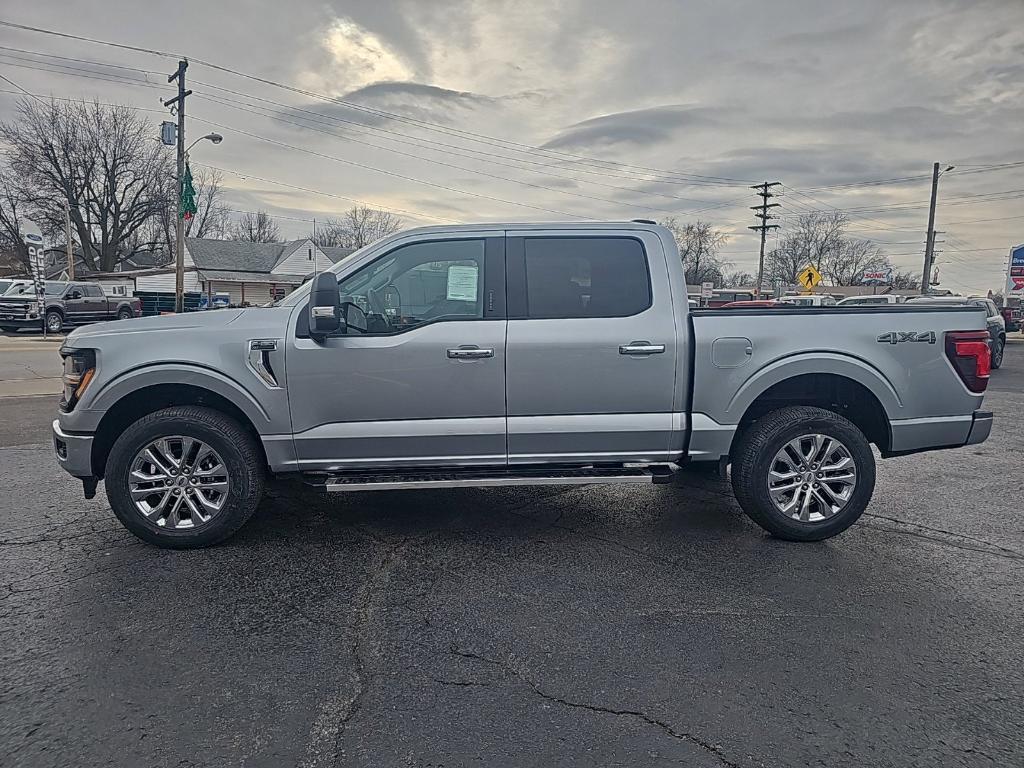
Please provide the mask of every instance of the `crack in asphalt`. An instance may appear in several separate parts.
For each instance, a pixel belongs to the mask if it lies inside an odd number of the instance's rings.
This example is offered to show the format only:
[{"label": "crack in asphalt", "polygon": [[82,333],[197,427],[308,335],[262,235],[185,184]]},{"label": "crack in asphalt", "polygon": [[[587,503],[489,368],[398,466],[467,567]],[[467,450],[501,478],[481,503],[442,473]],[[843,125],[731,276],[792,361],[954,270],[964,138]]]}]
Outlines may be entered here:
[{"label": "crack in asphalt", "polygon": [[[997,555],[1001,552],[1006,557],[1013,559],[1024,559],[1024,553],[1017,550],[999,545],[981,538],[958,533],[953,531],[932,527],[909,521],[873,513],[865,512],[862,516],[886,521],[932,533],[951,539],[960,539],[981,544],[998,552],[994,552],[978,548],[961,546],[957,548]],[[874,527],[877,530],[891,530],[895,533],[901,533],[907,535],[916,535],[934,541],[940,541],[956,547],[955,542],[936,536],[928,536],[912,531],[898,531],[881,527]],[[864,527],[873,527],[864,525]]]},{"label": "crack in asphalt", "polygon": [[349,722],[359,711],[368,686],[367,679],[371,665],[372,652],[370,648],[369,627],[371,623],[377,597],[381,595],[402,552],[408,547],[410,540],[404,537],[382,555],[379,562],[371,568],[364,581],[352,610],[355,620],[352,630],[353,636],[350,652],[355,662],[352,691],[349,696],[339,699],[329,699],[320,703],[320,711],[310,729],[305,758],[301,763],[302,768],[317,768],[321,766],[335,766],[340,763],[344,733]]},{"label": "crack in asphalt", "polygon": [[675,739],[695,745],[712,756],[728,768],[741,768],[740,764],[730,760],[719,745],[714,744],[691,733],[678,730],[669,723],[639,710],[616,708],[576,701],[552,694],[544,690],[520,668],[513,664],[499,661],[474,652],[461,649],[454,644],[449,648],[452,655],[485,663],[497,667],[508,675],[524,683],[537,695],[546,700],[574,709],[580,709],[596,713],[638,719],[645,723],[656,727]]}]

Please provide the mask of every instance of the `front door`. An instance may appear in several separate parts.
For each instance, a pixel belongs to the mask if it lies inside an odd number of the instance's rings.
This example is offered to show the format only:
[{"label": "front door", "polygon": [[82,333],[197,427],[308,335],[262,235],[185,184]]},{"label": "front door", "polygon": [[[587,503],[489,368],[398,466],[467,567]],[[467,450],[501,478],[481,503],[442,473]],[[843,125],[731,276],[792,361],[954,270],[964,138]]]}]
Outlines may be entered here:
[{"label": "front door", "polygon": [[663,246],[651,232],[639,232],[634,236],[611,236],[597,232],[576,235],[532,233],[508,237],[508,369],[507,382],[509,464],[636,462],[663,462],[680,453],[685,414],[680,394],[686,382],[677,382],[679,347],[686,343],[677,337]]},{"label": "front door", "polygon": [[367,315],[367,333],[350,332],[317,343],[301,331],[306,308],[299,308],[298,327],[287,355],[288,390],[298,469],[336,471],[417,466],[506,465],[505,383],[504,238],[482,235],[451,239],[419,239],[398,245],[340,278],[341,299],[359,306]]}]

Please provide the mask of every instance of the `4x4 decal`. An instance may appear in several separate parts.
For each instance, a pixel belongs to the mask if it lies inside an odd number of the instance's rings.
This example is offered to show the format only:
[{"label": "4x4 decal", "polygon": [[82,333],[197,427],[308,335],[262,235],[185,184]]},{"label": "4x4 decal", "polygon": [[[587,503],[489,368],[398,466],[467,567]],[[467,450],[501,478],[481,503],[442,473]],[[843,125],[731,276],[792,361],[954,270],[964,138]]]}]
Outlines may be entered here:
[{"label": "4x4 decal", "polygon": [[893,331],[878,335],[876,342],[895,344],[907,342],[915,342],[932,344],[936,344],[936,335],[934,331],[920,332],[913,332]]}]

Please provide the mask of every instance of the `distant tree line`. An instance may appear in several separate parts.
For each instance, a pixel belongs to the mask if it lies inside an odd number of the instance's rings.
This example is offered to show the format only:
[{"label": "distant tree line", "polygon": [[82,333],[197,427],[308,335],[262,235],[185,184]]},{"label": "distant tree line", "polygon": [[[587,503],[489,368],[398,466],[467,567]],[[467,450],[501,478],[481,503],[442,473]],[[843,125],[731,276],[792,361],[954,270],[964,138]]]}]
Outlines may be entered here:
[{"label": "distant tree line", "polygon": [[[846,232],[848,220],[840,211],[824,212],[816,211],[800,215],[787,224],[783,235],[776,246],[765,254],[764,287],[768,291],[776,281],[788,286],[796,284],[799,273],[808,265],[813,265],[822,275],[827,285],[846,286],[859,284],[864,270],[893,269],[893,287],[901,289],[917,289],[920,280],[912,274],[896,270],[888,256],[872,241],[849,236]],[[720,252],[728,237],[708,222],[700,221],[682,224],[673,216],[660,222],[675,236],[688,285],[695,286],[711,281],[717,287],[730,288],[755,285],[756,275],[743,270],[734,270],[732,262],[722,257]],[[751,253],[756,256],[756,246],[751,245]]]}]

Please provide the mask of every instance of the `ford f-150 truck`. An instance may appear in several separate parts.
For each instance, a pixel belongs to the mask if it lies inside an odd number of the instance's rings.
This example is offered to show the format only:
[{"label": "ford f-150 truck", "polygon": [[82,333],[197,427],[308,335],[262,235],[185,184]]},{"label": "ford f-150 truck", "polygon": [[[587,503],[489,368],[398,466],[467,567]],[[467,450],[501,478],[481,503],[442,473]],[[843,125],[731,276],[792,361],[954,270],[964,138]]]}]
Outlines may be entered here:
[{"label": "ford f-150 truck", "polygon": [[57,461],[93,495],[101,478],[114,514],[135,535],[160,546],[179,548],[211,545],[235,533],[256,510],[267,476],[297,473],[328,491],[512,485],[667,482],[687,462],[718,462],[746,513],[776,537],[818,541],[850,527],[868,505],[875,483],[874,444],[883,457],[979,443],[989,435],[992,417],[981,409],[991,361],[984,312],[976,307],[788,308],[691,311],[677,246],[667,229],[646,223],[453,226],[410,230],[363,248],[273,305],[99,324],[76,330],[64,341],[64,393],[52,431]]},{"label": "ford f-150 truck", "polygon": [[40,328],[44,321],[49,332],[58,333],[65,327],[117,319],[121,320],[141,316],[141,301],[136,298],[107,297],[99,283],[91,282],[75,282],[47,281],[45,285],[45,301],[41,306],[37,299],[34,284],[29,283],[0,296],[0,329],[10,332],[25,328]]}]

